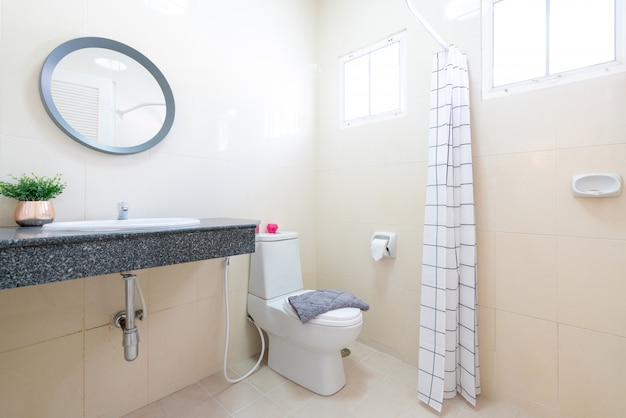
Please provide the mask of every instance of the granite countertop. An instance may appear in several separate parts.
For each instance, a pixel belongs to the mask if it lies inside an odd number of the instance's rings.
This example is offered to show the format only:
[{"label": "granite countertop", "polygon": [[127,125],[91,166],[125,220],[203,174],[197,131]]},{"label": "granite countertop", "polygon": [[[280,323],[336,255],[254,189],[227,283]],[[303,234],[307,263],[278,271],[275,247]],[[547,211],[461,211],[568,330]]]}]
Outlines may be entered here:
[{"label": "granite countertop", "polygon": [[254,232],[258,222],[253,220],[224,218],[202,219],[199,225],[176,228],[158,228],[138,230],[96,232],[86,231],[49,231],[34,227],[0,227],[0,290],[99,275],[136,270],[254,252]]}]

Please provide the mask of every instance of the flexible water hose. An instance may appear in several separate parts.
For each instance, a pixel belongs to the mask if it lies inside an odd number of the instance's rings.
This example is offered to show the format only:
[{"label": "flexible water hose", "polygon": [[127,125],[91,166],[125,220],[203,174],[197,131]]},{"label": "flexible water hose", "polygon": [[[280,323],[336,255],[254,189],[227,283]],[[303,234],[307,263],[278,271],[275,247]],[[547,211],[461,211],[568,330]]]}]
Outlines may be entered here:
[{"label": "flexible water hose", "polygon": [[237,383],[249,377],[259,366],[263,358],[265,350],[265,341],[263,333],[260,327],[248,316],[248,320],[254,324],[258,331],[261,339],[261,344],[262,344],[260,356],[256,364],[245,374],[243,376],[236,379],[231,379],[227,374],[227,357],[229,341],[229,333],[230,323],[229,319],[228,274],[228,267],[230,263],[230,257],[225,257],[221,264],[224,266],[224,289],[225,299],[226,321],[226,331],[224,352],[223,373],[226,381],[230,383]]},{"label": "flexible water hose", "polygon": [[142,316],[138,319],[143,320],[147,319],[147,311],[144,296],[138,279],[137,277],[134,281],[135,287],[139,296],[140,301],[142,310]]}]

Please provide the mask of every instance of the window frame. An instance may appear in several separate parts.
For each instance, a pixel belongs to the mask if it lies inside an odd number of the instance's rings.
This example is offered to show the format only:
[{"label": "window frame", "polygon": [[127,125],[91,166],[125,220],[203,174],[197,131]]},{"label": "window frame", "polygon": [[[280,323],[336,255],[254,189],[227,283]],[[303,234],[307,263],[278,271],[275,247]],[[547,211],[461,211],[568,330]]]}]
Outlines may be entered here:
[{"label": "window frame", "polygon": [[[407,42],[407,31],[404,29],[367,46],[339,57],[339,67],[340,125],[340,129],[357,126],[403,116],[407,114]],[[345,121],[345,63],[373,53],[395,43],[399,43],[399,80],[398,78],[399,107],[393,110],[372,114],[371,111],[371,97],[368,103],[370,110],[369,115]]]},{"label": "window frame", "polygon": [[624,26],[626,25],[625,6],[626,0],[615,0],[615,60],[607,62],[542,76],[531,79],[498,86],[493,85],[494,76],[493,59],[494,48],[493,5],[504,0],[482,0],[482,44],[483,48],[482,59],[483,75],[482,80],[482,95],[484,99],[504,96],[508,94],[531,91],[557,85],[590,79],[626,71],[626,43]]}]

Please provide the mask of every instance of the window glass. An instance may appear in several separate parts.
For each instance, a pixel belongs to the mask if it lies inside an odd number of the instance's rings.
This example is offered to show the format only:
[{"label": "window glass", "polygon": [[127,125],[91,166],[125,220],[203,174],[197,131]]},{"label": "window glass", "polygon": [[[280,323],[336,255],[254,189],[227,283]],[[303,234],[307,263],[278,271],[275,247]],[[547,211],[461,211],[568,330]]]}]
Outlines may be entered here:
[{"label": "window glass", "polygon": [[545,74],[546,62],[546,35],[545,0],[505,0],[494,4],[493,17],[494,34],[493,51],[493,61],[494,87],[543,76]]},{"label": "window glass", "polygon": [[575,81],[626,70],[623,60],[624,54],[623,26],[624,22],[623,0],[483,0],[483,61],[484,75],[483,96],[488,97],[512,91],[525,91],[558,83]]},{"label": "window glass", "polygon": [[369,74],[370,58],[368,54],[354,59],[345,63],[344,68],[344,110],[345,120],[351,120],[368,116],[369,114],[369,97],[370,93]]},{"label": "window glass", "polygon": [[347,55],[340,58],[341,103],[341,126],[346,127],[405,114],[405,31],[358,51]]},{"label": "window glass", "polygon": [[614,0],[550,0],[550,73],[556,73],[575,69],[615,60]]},{"label": "window glass", "polygon": [[399,43],[395,42],[385,47],[371,53],[370,57],[371,85],[372,92],[371,97],[371,110],[372,114],[382,113],[400,109],[400,75],[399,62],[400,52]]}]

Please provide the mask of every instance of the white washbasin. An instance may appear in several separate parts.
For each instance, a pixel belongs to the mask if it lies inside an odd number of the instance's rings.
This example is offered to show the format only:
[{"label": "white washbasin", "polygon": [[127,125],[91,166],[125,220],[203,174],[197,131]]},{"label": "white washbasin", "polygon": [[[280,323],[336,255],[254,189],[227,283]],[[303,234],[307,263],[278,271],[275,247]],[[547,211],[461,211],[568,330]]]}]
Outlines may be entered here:
[{"label": "white washbasin", "polygon": [[134,230],[158,228],[176,228],[199,225],[201,220],[194,218],[135,218],[137,219],[117,220],[92,220],[59,222],[54,222],[43,225],[43,229],[50,231],[107,231]]}]

